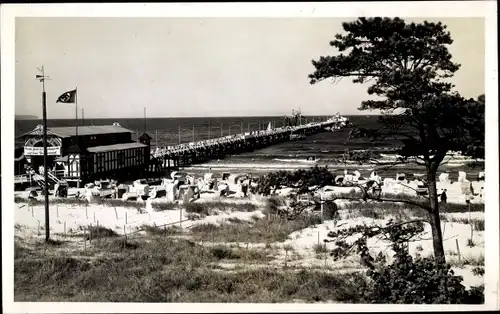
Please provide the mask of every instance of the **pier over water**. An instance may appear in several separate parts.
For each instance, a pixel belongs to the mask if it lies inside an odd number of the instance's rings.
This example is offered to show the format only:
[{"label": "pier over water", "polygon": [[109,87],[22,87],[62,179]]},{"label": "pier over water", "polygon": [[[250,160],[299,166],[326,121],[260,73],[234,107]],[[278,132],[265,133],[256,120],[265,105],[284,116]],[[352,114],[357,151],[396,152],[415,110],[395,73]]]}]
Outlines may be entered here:
[{"label": "pier over water", "polygon": [[303,125],[274,128],[269,128],[266,130],[250,132],[194,142],[186,143],[173,146],[157,147],[151,150],[151,158],[149,167],[149,171],[154,172],[161,172],[166,169],[182,167],[204,162],[215,159],[222,159],[224,156],[248,152],[291,140],[298,136],[305,137],[325,131],[333,131],[345,127],[348,123],[347,118],[338,115],[323,122],[310,123]]}]

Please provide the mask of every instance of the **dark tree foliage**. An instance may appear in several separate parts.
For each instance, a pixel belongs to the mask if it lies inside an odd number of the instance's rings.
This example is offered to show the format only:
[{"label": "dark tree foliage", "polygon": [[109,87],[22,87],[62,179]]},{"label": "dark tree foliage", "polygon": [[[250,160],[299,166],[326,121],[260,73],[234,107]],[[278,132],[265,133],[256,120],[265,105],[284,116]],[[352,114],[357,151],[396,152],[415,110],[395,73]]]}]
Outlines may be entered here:
[{"label": "dark tree foliage", "polygon": [[327,167],[320,167],[316,166],[310,169],[300,169],[293,172],[283,171],[271,172],[260,177],[256,191],[258,193],[265,196],[271,195],[277,189],[281,188],[281,186],[296,188],[298,194],[308,193],[310,187],[318,186],[333,185],[335,177],[334,174],[329,171]]},{"label": "dark tree foliage", "polygon": [[380,119],[381,127],[376,130],[362,130],[356,133],[381,138],[395,137],[402,140],[402,147],[399,153],[404,157],[425,166],[429,193],[429,213],[433,236],[434,253],[438,262],[445,263],[440,223],[436,184],[437,169],[449,151],[458,151],[474,157],[482,157],[484,153],[484,97],[478,100],[465,99],[453,90],[453,85],[448,81],[461,66],[453,62],[447,46],[453,43],[451,36],[442,23],[423,22],[419,24],[406,22],[399,18],[366,18],[362,17],[353,22],[346,22],[342,24],[345,34],[337,34],[330,45],[338,50],[339,54],[324,57],[311,61],[316,70],[309,76],[311,85],[326,79],[341,79],[345,77],[352,77],[354,83],[369,83],[367,94],[377,96],[378,100],[369,100],[362,102],[360,110],[379,110],[384,114]]},{"label": "dark tree foliage", "polygon": [[[359,254],[364,265],[368,267],[367,275],[369,279],[360,288],[359,294],[362,302],[371,303],[398,303],[429,304],[479,304],[484,303],[484,286],[474,287],[467,291],[461,283],[463,278],[455,275],[450,265],[444,264],[436,265],[432,259],[419,257],[415,259],[408,254],[407,243],[417,237],[424,229],[421,221],[417,221],[402,223],[389,222],[385,227],[377,226],[358,226],[329,233],[328,236],[333,239],[325,242],[335,242],[336,248],[331,254],[335,259],[344,258],[350,250],[355,249]],[[367,239],[380,235],[382,239],[389,241],[395,253],[393,262],[389,264],[383,254],[374,257],[370,255],[367,245]],[[352,243],[345,242],[347,238],[357,234],[361,235]]]}]

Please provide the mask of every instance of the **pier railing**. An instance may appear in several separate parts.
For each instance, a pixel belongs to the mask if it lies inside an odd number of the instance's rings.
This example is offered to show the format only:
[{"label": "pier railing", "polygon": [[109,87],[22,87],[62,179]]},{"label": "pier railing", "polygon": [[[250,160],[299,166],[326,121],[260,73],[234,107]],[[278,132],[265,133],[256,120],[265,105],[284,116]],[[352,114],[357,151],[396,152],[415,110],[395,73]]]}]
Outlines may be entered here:
[{"label": "pier railing", "polygon": [[[175,128],[163,129],[158,128],[145,130],[136,129],[135,139],[137,139],[143,132],[147,132],[151,137],[151,147],[164,147],[177,145],[188,142],[202,141],[208,139],[220,138],[237,133],[260,131],[267,129],[270,123],[273,128],[283,127],[290,123],[281,118],[277,117],[274,119],[267,119],[235,120],[229,122],[211,121],[195,121],[193,125],[183,124]],[[314,122],[325,122],[328,118],[325,116],[310,117],[307,121]],[[306,121],[303,117],[302,122]]]},{"label": "pier railing", "polygon": [[327,120],[327,121],[311,123],[297,126],[286,126],[265,130],[253,131],[203,140],[162,147],[157,147],[152,150],[152,156],[156,158],[170,157],[194,152],[195,151],[206,150],[217,146],[221,151],[220,146],[227,146],[227,150],[232,150],[235,143],[240,142],[248,142],[276,137],[278,137],[282,140],[290,140],[289,135],[293,133],[299,133],[318,130],[314,133],[318,132],[326,127],[338,125],[340,121],[334,120]]}]

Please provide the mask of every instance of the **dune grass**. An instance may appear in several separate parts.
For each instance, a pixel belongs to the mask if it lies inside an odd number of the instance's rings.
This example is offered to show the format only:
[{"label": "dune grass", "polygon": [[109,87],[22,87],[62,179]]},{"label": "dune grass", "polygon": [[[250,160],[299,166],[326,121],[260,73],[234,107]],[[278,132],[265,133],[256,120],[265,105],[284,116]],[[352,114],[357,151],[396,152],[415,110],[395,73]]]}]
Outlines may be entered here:
[{"label": "dune grass", "polygon": [[447,261],[451,266],[458,267],[463,267],[467,265],[474,266],[484,266],[485,261],[484,259],[484,255],[482,254],[478,256],[466,257],[462,257],[459,261],[458,259],[454,259]]},{"label": "dune grass", "polygon": [[[288,302],[299,299],[309,302],[325,300],[335,300],[343,302],[355,302],[358,298],[355,279],[362,280],[358,274],[332,274],[302,270],[250,269],[229,272],[218,269],[213,265],[222,261],[246,259],[264,261],[269,258],[264,251],[244,250],[218,246],[209,248],[200,246],[184,240],[176,240],[164,237],[154,237],[147,241],[136,241],[133,249],[127,249],[115,254],[88,260],[78,259],[70,256],[62,257],[31,256],[25,253],[16,255],[14,270],[15,301],[51,301],[110,302]],[[116,239],[104,239],[112,245]],[[106,245],[102,244],[102,250],[107,251]]]},{"label": "dune grass", "polygon": [[145,224],[143,225],[142,225],[140,229],[146,232],[146,234],[150,235],[165,236],[173,235],[177,235],[182,233],[182,229],[178,226],[176,225],[172,225],[163,227],[153,226]]},{"label": "dune grass", "polygon": [[461,218],[451,217],[443,215],[441,215],[441,221],[446,222],[457,223],[469,225],[472,224],[474,230],[479,231],[484,231],[485,229],[485,223],[484,219],[473,219]]},{"label": "dune grass", "polygon": [[[419,206],[412,205],[399,202],[385,202],[369,201],[365,202],[359,201],[351,201],[343,204],[341,209],[348,212],[348,217],[354,217],[359,216],[377,219],[383,219],[389,217],[394,217],[398,220],[407,220],[411,218],[427,218],[428,216],[427,212]],[[466,204],[451,204],[440,204],[440,213],[464,213],[469,212],[469,206]],[[471,204],[470,209],[471,212],[484,212],[484,204]],[[474,222],[477,226],[477,230],[481,230],[480,222]],[[452,221],[448,218],[443,218],[447,221]],[[482,230],[484,230],[484,220],[483,222]]]},{"label": "dune grass", "polygon": [[[152,206],[155,211],[176,210],[182,207],[189,213],[195,213],[208,215],[215,209],[222,211],[237,211],[250,212],[255,211],[258,209],[257,205],[250,202],[239,203],[219,201],[212,201],[210,202],[191,202],[181,205],[171,202],[156,202],[152,203]],[[97,199],[91,204],[96,204],[113,207],[117,207],[134,208],[140,210],[145,209],[146,204],[144,202],[128,201],[117,199],[105,198],[107,199]],[[71,198],[57,198],[49,200],[49,204],[68,204],[84,206],[89,204],[85,199]],[[45,201],[37,199],[30,199],[17,196],[14,199],[15,203],[27,203],[33,205],[43,205]]]},{"label": "dune grass", "polygon": [[210,202],[195,202],[187,203],[183,204],[183,208],[189,213],[195,213],[205,215],[210,215],[213,210],[217,210],[225,212],[226,211],[235,211],[250,212],[258,210],[258,206],[254,204],[249,202],[241,203],[234,203],[219,201],[212,201]]},{"label": "dune grass", "polygon": [[293,220],[277,219],[271,219],[265,218],[257,220],[253,223],[250,222],[246,224],[240,223],[225,223],[218,225],[207,223],[196,225],[190,229],[190,233],[195,239],[207,241],[222,242],[262,243],[275,242],[284,242],[292,232],[303,229],[321,223],[320,218],[314,215],[303,215]]}]

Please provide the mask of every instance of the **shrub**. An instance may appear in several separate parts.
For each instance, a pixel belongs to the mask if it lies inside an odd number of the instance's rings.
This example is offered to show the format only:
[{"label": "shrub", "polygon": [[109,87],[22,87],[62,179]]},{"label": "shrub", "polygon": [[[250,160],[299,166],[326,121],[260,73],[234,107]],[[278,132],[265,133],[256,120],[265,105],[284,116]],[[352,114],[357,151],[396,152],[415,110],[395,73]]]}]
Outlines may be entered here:
[{"label": "shrub", "polygon": [[467,240],[467,244],[465,244],[469,247],[471,247],[471,248],[476,246],[475,241],[474,243],[473,239],[469,238]]},{"label": "shrub", "polygon": [[262,176],[259,178],[256,192],[265,196],[272,194],[274,188],[279,188],[280,186],[284,186],[297,188],[299,193],[307,192],[309,187],[316,186],[333,185],[335,177],[333,173],[329,171],[327,167],[320,167],[316,166],[309,169],[300,169],[293,172],[289,171],[282,171],[272,172]]},{"label": "shrub", "polygon": [[226,246],[221,245],[217,245],[217,246],[211,248],[210,250],[212,255],[218,259],[229,259],[234,258],[234,255],[232,250]]},{"label": "shrub", "polygon": [[472,220],[472,225],[473,223],[474,230],[479,231],[484,231],[485,229],[485,222],[484,220],[476,219],[474,220]]},{"label": "shrub", "polygon": [[[436,263],[432,258],[419,258],[413,259],[409,254],[405,243],[423,231],[423,223],[405,224],[393,224],[392,220],[385,227],[375,226],[359,226],[344,230],[329,233],[329,237],[334,238],[337,248],[331,253],[336,258],[340,258],[355,247],[360,254],[364,265],[368,267],[367,275],[369,279],[363,289],[361,299],[369,303],[417,303],[446,304],[479,303],[484,302],[483,290],[479,287],[467,291],[461,283],[463,277],[455,276],[449,264]],[[383,260],[376,260],[370,255],[367,245],[367,239],[379,235],[385,236],[387,240],[392,241],[392,248],[395,253],[394,261],[390,264]],[[362,234],[353,244],[348,244],[344,238],[357,234]]]},{"label": "shrub", "polygon": [[483,267],[476,267],[472,269],[472,273],[476,276],[483,276],[485,272]]},{"label": "shrub", "polygon": [[184,209],[189,213],[195,213],[205,215],[209,215],[209,209],[207,205],[202,203],[188,202],[189,203],[184,203]]},{"label": "shrub", "polygon": [[88,238],[91,234],[92,239],[98,238],[117,237],[118,237],[118,234],[113,230],[109,228],[98,226],[93,225],[88,228],[89,235],[88,233],[87,236]]},{"label": "shrub", "polygon": [[125,241],[124,237],[123,239],[122,239],[116,238],[111,240],[103,241],[99,241],[99,242],[98,246],[102,249],[106,249],[107,251],[114,252],[118,252],[122,251],[126,249],[134,250],[138,248],[139,246],[138,242],[132,241]]}]

